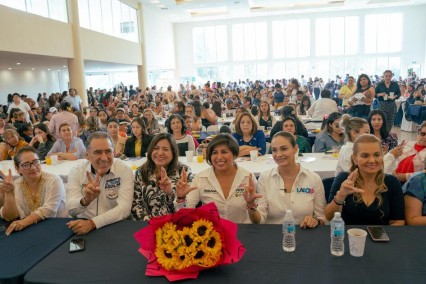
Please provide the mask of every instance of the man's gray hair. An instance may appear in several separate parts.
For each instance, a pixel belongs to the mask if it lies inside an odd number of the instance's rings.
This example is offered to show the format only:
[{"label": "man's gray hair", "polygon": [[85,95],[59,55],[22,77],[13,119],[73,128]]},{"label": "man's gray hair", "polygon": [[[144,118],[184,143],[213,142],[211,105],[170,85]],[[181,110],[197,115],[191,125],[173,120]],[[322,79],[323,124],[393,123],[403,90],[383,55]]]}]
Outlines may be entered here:
[{"label": "man's gray hair", "polygon": [[90,149],[90,146],[93,139],[108,139],[111,143],[112,147],[114,147],[114,143],[111,137],[108,133],[100,131],[96,131],[96,132],[91,133],[89,137],[87,139],[85,145],[87,150]]}]

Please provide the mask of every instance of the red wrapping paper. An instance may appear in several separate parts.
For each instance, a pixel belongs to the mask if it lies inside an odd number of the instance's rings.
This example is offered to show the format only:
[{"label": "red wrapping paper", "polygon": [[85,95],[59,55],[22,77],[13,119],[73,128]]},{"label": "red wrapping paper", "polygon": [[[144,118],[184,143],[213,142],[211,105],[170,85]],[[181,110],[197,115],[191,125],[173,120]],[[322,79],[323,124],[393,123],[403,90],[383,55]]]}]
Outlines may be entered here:
[{"label": "red wrapping paper", "polygon": [[207,268],[194,265],[181,270],[167,270],[160,265],[155,254],[156,244],[156,240],[155,233],[158,228],[163,226],[167,222],[172,222],[177,225],[177,229],[180,230],[184,227],[191,227],[192,223],[200,219],[205,219],[212,222],[215,230],[221,235],[222,243],[222,256],[215,266],[223,265],[238,262],[244,254],[246,249],[237,239],[237,225],[230,221],[220,218],[216,205],[214,203],[210,203],[195,209],[184,208],[173,214],[153,218],[149,221],[149,225],[134,234],[135,238],[140,245],[139,252],[146,257],[148,261],[146,269],[145,275],[150,276],[164,276],[170,281],[176,281],[186,279],[196,279],[200,271]]}]

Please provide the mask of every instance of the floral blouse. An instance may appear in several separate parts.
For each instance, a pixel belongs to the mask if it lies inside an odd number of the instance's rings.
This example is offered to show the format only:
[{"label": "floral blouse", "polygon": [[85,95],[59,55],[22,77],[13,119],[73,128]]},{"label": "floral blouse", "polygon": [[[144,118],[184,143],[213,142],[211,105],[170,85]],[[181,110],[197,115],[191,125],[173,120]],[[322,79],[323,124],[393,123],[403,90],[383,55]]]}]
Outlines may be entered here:
[{"label": "floral blouse", "polygon": [[188,183],[192,182],[193,175],[189,167],[179,162],[177,168],[173,173],[168,175],[172,184],[172,194],[167,194],[158,187],[157,179],[154,173],[150,173],[149,178],[148,177],[149,183],[145,184],[142,179],[140,167],[137,170],[135,174],[134,195],[131,212],[133,220],[147,221],[154,217],[167,215],[175,212],[174,202],[175,198],[176,183],[181,177],[181,172],[185,166],[188,177]]}]

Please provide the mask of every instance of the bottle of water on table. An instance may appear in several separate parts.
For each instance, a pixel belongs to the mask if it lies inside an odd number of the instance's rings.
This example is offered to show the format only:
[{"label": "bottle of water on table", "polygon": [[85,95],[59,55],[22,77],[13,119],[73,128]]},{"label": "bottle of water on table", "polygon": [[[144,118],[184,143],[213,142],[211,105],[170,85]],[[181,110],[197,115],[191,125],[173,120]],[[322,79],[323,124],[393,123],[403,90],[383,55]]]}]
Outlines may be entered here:
[{"label": "bottle of water on table", "polygon": [[283,224],[283,239],[282,243],[283,249],[286,252],[291,252],[295,251],[296,247],[295,232],[295,222],[294,218],[292,214],[292,210],[287,210],[285,216]]},{"label": "bottle of water on table", "polygon": [[331,234],[331,244],[330,246],[331,254],[335,256],[342,256],[344,253],[344,242],[345,228],[345,224],[342,218],[341,217],[341,213],[339,212],[335,212],[334,217],[330,224]]}]

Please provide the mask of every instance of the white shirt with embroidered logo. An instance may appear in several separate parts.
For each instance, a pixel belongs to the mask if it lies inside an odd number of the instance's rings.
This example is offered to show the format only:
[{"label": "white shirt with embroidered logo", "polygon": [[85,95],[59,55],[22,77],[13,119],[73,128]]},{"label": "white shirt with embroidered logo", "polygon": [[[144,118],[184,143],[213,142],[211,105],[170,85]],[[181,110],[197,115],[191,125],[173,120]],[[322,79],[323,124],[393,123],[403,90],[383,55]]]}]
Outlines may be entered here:
[{"label": "white shirt with embroidered logo", "polygon": [[283,224],[285,213],[288,209],[292,210],[295,219],[295,223],[299,225],[306,216],[314,216],[326,222],[324,211],[327,203],[326,202],[323,184],[319,175],[305,168],[301,167],[291,189],[291,192],[287,193],[284,191],[285,185],[283,179],[279,174],[278,167],[274,168],[261,174],[258,181],[258,193],[263,196],[258,200],[258,209],[261,215],[261,223],[274,224]]},{"label": "white shirt with embroidered logo", "polygon": [[131,166],[119,159],[114,159],[113,163],[108,173],[101,177],[99,184],[101,192],[99,196],[87,207],[81,205],[80,201],[84,195],[84,187],[88,182],[86,171],[90,172],[94,181],[96,175],[92,173],[90,160],[81,160],[78,165],[71,170],[68,177],[67,204],[67,209],[70,216],[78,218],[87,218],[93,220],[97,228],[105,226],[127,218],[130,214],[132,204],[134,187],[134,178]]},{"label": "white shirt with embroidered logo", "polygon": [[[185,207],[194,208],[200,201],[204,204],[214,202],[218,209],[220,216],[225,219],[238,223],[251,223],[248,215],[246,202],[243,197],[244,187],[247,184],[250,172],[249,172],[239,166],[238,168],[231,187],[228,197],[225,198],[218,180],[214,172],[214,168],[211,167],[195,175],[192,185],[198,188],[188,193],[186,198]],[[175,203],[175,208],[178,209],[184,207],[184,203]],[[253,175],[254,184],[256,185],[256,180]]]}]

